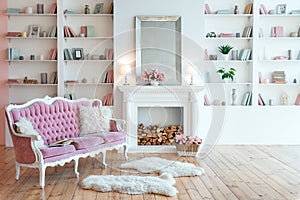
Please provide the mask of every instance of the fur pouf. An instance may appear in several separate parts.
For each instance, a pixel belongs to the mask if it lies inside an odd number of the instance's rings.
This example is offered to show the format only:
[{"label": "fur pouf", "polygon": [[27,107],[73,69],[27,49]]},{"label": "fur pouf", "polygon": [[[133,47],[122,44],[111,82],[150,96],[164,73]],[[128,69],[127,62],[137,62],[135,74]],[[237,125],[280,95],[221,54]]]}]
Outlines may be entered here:
[{"label": "fur pouf", "polygon": [[168,196],[175,196],[178,191],[173,185],[175,184],[174,178],[169,174],[163,174],[158,177],[146,176],[148,177],[138,176],[117,176],[109,175],[103,176],[91,175],[87,177],[81,182],[81,186],[85,189],[93,189],[97,191],[103,192],[107,192],[114,191],[129,194],[142,194],[151,193],[160,194]]},{"label": "fur pouf", "polygon": [[158,174],[168,173],[172,175],[173,177],[188,176],[195,176],[200,175],[204,173],[204,169],[200,167],[196,167],[195,165],[189,163],[185,163],[176,161],[172,161],[164,159],[157,157],[147,157],[142,159],[126,163],[121,164],[120,168],[126,168],[135,169],[143,173],[160,173]]}]

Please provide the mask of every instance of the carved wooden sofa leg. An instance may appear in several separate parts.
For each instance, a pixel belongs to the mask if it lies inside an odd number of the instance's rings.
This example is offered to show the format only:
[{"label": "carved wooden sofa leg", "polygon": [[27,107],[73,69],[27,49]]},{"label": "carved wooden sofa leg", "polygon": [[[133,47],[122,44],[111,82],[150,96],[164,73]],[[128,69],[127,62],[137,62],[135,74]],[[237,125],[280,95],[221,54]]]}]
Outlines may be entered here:
[{"label": "carved wooden sofa leg", "polygon": [[45,185],[45,176],[46,166],[42,164],[39,168],[40,178],[39,176],[40,180],[40,187],[43,189]]},{"label": "carved wooden sofa leg", "polygon": [[16,162],[16,177],[15,177],[17,181],[19,179],[20,171],[20,164]]},{"label": "carved wooden sofa leg", "polygon": [[79,159],[74,159],[74,171],[77,178],[79,177],[78,166]]},{"label": "carved wooden sofa leg", "polygon": [[128,153],[127,155],[128,151],[128,148],[126,144],[123,146],[124,150],[124,156],[126,160],[127,162],[128,160]]}]

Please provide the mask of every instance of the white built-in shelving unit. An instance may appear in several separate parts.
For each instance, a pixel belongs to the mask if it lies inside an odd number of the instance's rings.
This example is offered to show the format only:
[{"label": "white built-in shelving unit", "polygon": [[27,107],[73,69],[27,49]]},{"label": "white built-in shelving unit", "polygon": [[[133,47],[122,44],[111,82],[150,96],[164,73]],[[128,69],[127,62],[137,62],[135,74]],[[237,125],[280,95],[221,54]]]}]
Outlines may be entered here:
[{"label": "white built-in shelving unit", "polygon": [[[103,83],[104,77],[108,70],[113,70],[114,58],[107,59],[102,57],[100,61],[100,55],[105,56],[106,49],[113,49],[113,12],[110,12],[113,0],[99,0],[101,1],[88,0],[83,2],[68,0],[59,1],[55,0],[29,0],[27,1],[16,0],[12,1],[8,1],[8,8],[17,8],[21,9],[21,13],[7,13],[8,19],[8,32],[27,32],[26,37],[17,37],[7,36],[9,43],[9,48],[15,48],[19,49],[19,55],[24,57],[23,61],[19,59],[15,60],[8,59],[9,67],[9,79],[17,79],[21,80],[21,84],[9,83],[9,99],[10,103],[20,103],[37,97],[52,96],[70,96],[66,94],[71,94],[77,98],[85,97],[102,99],[106,95],[112,93],[114,85],[113,83]],[[80,49],[82,54],[82,59],[78,60],[65,60],[64,55],[64,49],[69,49],[72,54],[74,49]],[[28,36],[30,25],[35,25],[40,27],[40,33],[46,30],[47,36],[43,37],[40,35],[33,37]],[[80,37],[81,29],[82,25],[92,27],[93,34],[89,37]],[[77,37],[64,37],[64,26],[70,27],[75,33]],[[102,14],[94,14],[94,10],[97,3],[103,3]],[[57,49],[57,58],[49,61],[48,56],[51,49]],[[38,84],[23,84],[22,81],[26,75],[28,79],[38,80]],[[57,27],[57,34],[53,37],[48,37],[48,32],[52,26]],[[37,14],[37,4],[44,4],[44,14]],[[57,83],[51,85],[51,77],[54,71],[57,73]],[[47,84],[41,84],[41,73],[47,73]],[[57,3],[57,14],[49,13],[52,5]],[[90,14],[85,14],[85,5],[88,5],[90,9]],[[27,7],[32,7],[32,13],[25,13]],[[70,80],[78,82],[75,84],[66,84],[65,82]],[[70,11],[74,11],[75,14],[69,13],[65,13],[66,10]],[[31,60],[30,55],[35,55],[35,60]],[[40,59],[41,54],[44,59]]]},{"label": "white built-in shelving unit", "polygon": [[[260,93],[267,105],[271,99],[273,105],[282,106],[282,97],[285,93],[288,97],[288,105],[294,105],[295,101],[300,90],[300,71],[298,68],[300,61],[298,55],[300,51],[299,45],[300,43],[300,36],[296,37],[290,37],[290,32],[295,32],[298,34],[300,14],[289,14],[293,10],[300,10],[300,2],[290,0],[282,2],[278,0],[274,1],[269,0],[261,1],[252,1],[248,0],[238,1],[224,1],[221,3],[217,0],[206,0],[203,6],[205,11],[205,4],[208,4],[212,14],[204,14],[203,49],[207,49],[208,55],[218,55],[218,60],[204,60],[202,68],[207,88],[206,94],[209,98],[210,104],[213,105],[215,100],[219,102],[223,101],[225,104],[230,106],[232,101],[232,89],[236,89],[237,93],[237,105],[241,105],[245,93],[249,91],[252,93],[251,106],[258,106],[258,96]],[[246,61],[236,60],[232,60],[226,61],[222,59],[218,50],[218,46],[229,44],[236,50],[247,48],[252,49],[251,59]],[[223,83],[216,71],[220,67],[228,68],[233,67],[237,70],[236,74],[236,78],[233,83]],[[239,33],[242,37],[245,26],[252,26],[252,34],[250,38],[238,37],[217,37],[222,33]],[[286,75],[286,84],[278,84],[272,83],[272,73],[275,71],[284,71]],[[275,26],[282,26],[284,30],[283,37],[271,37],[271,29]],[[273,10],[274,14],[260,14],[259,8],[262,3],[268,10]],[[273,60],[277,56],[288,56],[288,50],[291,50],[292,56],[290,60]],[[282,14],[277,14],[277,6],[280,4],[286,4],[286,12]],[[244,14],[245,8],[249,3],[253,3],[253,8],[251,14]],[[229,10],[230,14],[216,14],[216,10]],[[215,32],[217,36],[216,38],[206,37],[206,33]],[[224,91],[222,95],[211,94],[210,92],[220,90]],[[239,13],[234,15],[234,8],[236,4],[239,9]],[[262,83],[259,82],[259,74],[261,74]],[[293,83],[295,78],[298,83]]]}]

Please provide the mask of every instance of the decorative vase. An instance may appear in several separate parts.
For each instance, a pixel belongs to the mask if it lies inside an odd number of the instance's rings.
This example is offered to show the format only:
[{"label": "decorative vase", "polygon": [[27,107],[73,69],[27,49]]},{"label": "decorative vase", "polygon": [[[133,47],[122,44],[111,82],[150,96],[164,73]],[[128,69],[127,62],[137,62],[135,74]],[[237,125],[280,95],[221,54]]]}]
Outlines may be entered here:
[{"label": "decorative vase", "polygon": [[158,86],[159,84],[159,82],[155,80],[150,80],[150,85],[153,86]]},{"label": "decorative vase", "polygon": [[236,96],[237,98],[236,93],[236,89],[232,89],[232,104],[230,105],[234,106],[237,105],[236,102]]},{"label": "decorative vase", "polygon": [[228,61],[229,59],[229,54],[222,54],[223,58],[223,60],[224,60]]}]

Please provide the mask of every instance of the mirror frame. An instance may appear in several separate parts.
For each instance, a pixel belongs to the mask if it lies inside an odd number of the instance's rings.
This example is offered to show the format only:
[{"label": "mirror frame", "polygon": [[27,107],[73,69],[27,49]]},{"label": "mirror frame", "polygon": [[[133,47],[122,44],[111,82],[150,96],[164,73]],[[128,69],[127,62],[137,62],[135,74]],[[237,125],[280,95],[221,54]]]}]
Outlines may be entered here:
[{"label": "mirror frame", "polygon": [[142,79],[141,80],[142,66],[142,59],[141,38],[142,26],[142,22],[160,22],[158,21],[174,22],[175,24],[176,38],[176,51],[178,55],[175,59],[176,59],[176,70],[175,68],[176,77],[173,81],[168,79],[165,85],[181,85],[182,80],[182,75],[181,70],[182,72],[181,54],[182,50],[181,45],[181,17],[179,16],[136,16],[135,18],[136,40],[136,80],[138,85],[144,85],[144,83]]}]

